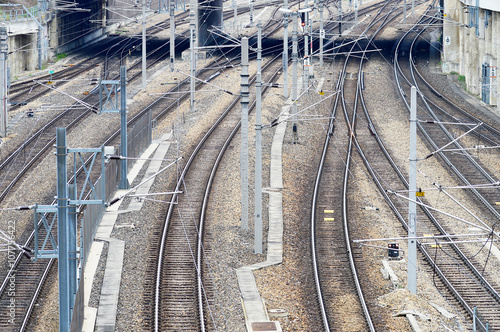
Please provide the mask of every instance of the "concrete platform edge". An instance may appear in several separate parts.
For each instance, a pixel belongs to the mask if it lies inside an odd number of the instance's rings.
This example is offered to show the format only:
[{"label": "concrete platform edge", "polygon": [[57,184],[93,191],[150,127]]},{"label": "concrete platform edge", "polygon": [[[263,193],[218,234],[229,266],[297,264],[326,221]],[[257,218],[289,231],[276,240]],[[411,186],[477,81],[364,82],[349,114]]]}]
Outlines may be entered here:
[{"label": "concrete platform edge", "polygon": [[[253,332],[252,323],[261,322],[271,322],[267,314],[267,310],[260,295],[254,278],[253,271],[282,263],[283,257],[283,227],[282,196],[281,192],[277,192],[270,190],[264,191],[269,194],[269,226],[267,248],[267,256],[266,261],[243,267],[237,269],[237,276],[242,298],[242,303],[244,308],[246,327],[249,332]],[[282,177],[282,149],[287,125],[287,121],[282,121],[277,126],[273,139],[271,149],[270,182],[271,188],[283,188]],[[289,98],[282,108],[280,120],[288,117],[291,103]],[[282,331],[281,327],[278,321],[272,321],[276,326],[277,331]]]}]

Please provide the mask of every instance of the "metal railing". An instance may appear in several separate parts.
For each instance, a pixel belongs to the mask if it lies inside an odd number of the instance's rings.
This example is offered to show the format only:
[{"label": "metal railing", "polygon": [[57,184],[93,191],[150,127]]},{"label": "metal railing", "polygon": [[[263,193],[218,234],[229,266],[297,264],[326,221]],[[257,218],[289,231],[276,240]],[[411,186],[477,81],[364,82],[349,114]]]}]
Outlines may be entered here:
[{"label": "metal railing", "polygon": [[[35,17],[41,16],[42,9],[39,5],[28,8],[23,6],[19,7],[21,5],[9,4],[0,4],[0,22],[4,23],[7,22],[14,22],[31,20]],[[18,8],[6,10],[3,8],[8,7],[14,7],[14,6]]]},{"label": "metal railing", "polygon": [[[94,237],[96,233],[106,209],[105,205],[92,204],[86,206],[83,219],[80,225],[80,247],[81,249],[79,277],[80,281],[84,279],[85,271],[85,265],[89,256],[91,246],[94,241]],[[148,147],[152,141],[152,129],[151,110],[138,119],[138,120],[128,134],[128,156],[132,158],[139,157]],[[111,160],[106,164],[105,177],[105,201],[108,202],[112,199],[119,182],[121,163],[117,160]],[[71,325],[71,332],[76,331],[80,331],[83,325],[84,315],[84,306],[83,287],[78,287],[73,310]],[[101,178],[99,178],[94,185],[96,197],[102,197],[102,189],[100,185]],[[130,165],[134,163],[127,163]]]}]

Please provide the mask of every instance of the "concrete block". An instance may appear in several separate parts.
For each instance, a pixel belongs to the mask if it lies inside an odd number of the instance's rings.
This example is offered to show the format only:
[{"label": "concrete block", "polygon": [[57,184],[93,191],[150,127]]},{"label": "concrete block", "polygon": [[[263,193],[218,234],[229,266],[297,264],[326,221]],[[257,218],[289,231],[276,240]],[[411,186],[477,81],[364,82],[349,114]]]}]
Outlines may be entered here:
[{"label": "concrete block", "polygon": [[382,263],[384,268],[387,272],[391,281],[393,284],[394,288],[397,288],[399,283],[398,277],[396,275],[387,260],[383,260]]}]

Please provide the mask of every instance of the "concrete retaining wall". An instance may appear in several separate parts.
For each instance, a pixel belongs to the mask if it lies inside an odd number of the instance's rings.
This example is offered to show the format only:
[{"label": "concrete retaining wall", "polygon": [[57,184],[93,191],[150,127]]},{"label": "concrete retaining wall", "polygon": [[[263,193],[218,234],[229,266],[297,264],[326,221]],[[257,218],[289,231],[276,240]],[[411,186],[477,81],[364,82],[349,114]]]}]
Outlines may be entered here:
[{"label": "concrete retaining wall", "polygon": [[[73,10],[61,11],[52,9],[42,12],[38,11],[32,16],[25,14],[14,20],[4,22],[8,30],[8,64],[11,69],[12,78],[24,71],[32,71],[38,69],[47,61],[59,53],[67,52],[101,38],[106,33],[102,27],[103,12],[102,7],[103,0],[88,0],[79,3],[77,8]],[[88,11],[80,11],[81,8]]]},{"label": "concrete retaining wall", "polygon": [[[455,72],[464,76],[466,85],[469,92],[483,99],[486,104],[493,105],[498,105],[499,91],[496,74],[497,70],[497,61],[500,56],[500,45],[498,41],[500,30],[500,12],[483,9],[479,7],[477,16],[475,6],[464,6],[464,0],[445,0],[444,5],[443,43],[442,64],[443,71],[448,73]],[[484,100],[484,89],[488,89],[488,97]],[[489,72],[485,78],[484,71],[486,66]],[[481,4],[488,4],[484,0]],[[500,8],[500,2],[496,5]]]},{"label": "concrete retaining wall", "polygon": [[[7,26],[8,36],[8,64],[11,69],[11,78],[23,71],[31,71],[38,68],[39,62],[43,63],[48,60],[48,37],[46,28],[42,29],[34,20],[27,20],[23,21],[8,22]],[[40,34],[40,40],[37,39]]]}]

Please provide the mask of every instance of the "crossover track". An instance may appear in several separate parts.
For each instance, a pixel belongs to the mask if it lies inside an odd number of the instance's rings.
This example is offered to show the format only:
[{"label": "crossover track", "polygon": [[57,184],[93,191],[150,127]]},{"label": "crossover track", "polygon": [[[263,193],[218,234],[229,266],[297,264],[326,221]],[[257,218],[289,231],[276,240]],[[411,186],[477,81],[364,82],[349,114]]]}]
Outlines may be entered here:
[{"label": "crossover track", "polygon": [[[361,135],[356,125],[356,119],[361,116],[357,112],[361,100],[363,59],[368,56],[371,45],[378,33],[401,14],[401,8],[391,7],[392,3],[388,3],[377,12],[363,34],[372,36],[365,49],[361,49],[355,42],[351,47],[339,76],[331,119],[325,141],[315,183],[311,212],[311,240],[314,272],[319,305],[325,331],[336,330],[383,330],[386,325],[383,313],[374,305],[369,305],[377,295],[370,285],[370,281],[359,276],[368,274],[369,266],[364,264],[361,249],[351,246],[351,236],[360,237],[359,225],[353,227],[351,218],[356,219],[354,214],[348,210],[348,190],[354,146],[358,151],[357,137]],[[335,150],[348,151],[344,159],[331,151],[333,145]],[[341,127],[337,120],[342,117],[346,120],[346,128]],[[337,112],[339,106],[343,109],[342,115]],[[352,55],[361,53],[359,60]]]}]

